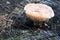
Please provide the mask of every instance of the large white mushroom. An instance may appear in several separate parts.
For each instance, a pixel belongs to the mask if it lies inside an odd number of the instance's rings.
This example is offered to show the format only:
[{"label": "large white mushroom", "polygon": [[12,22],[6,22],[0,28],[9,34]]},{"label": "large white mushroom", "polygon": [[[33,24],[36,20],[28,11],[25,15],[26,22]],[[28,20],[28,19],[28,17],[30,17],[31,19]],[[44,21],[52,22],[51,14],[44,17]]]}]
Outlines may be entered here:
[{"label": "large white mushroom", "polygon": [[25,12],[27,17],[33,20],[44,21],[48,20],[53,17],[54,17],[54,12],[53,10],[50,6],[43,4],[36,3],[38,4],[32,3],[27,4],[24,8]]}]

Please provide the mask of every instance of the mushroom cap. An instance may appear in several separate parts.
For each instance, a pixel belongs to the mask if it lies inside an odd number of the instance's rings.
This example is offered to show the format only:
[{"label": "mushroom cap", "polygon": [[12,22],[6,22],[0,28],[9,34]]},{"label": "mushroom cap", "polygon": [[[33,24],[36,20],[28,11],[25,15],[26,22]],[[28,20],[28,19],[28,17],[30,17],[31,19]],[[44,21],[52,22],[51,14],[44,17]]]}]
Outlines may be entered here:
[{"label": "mushroom cap", "polygon": [[50,6],[43,4],[36,3],[38,4],[32,3],[28,3],[30,4],[27,4],[24,8],[27,18],[28,17],[33,20],[45,21],[50,19],[50,18],[54,17],[54,12],[53,10]]}]

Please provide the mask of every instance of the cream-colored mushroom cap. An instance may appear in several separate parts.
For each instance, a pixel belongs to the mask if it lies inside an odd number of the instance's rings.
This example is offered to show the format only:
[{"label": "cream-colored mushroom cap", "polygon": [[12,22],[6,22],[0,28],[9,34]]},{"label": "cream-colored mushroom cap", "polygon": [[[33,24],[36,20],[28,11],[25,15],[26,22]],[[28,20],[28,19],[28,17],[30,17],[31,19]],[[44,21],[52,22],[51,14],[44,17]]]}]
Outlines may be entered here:
[{"label": "cream-colored mushroom cap", "polygon": [[31,3],[29,4],[27,4],[24,8],[27,18],[28,17],[33,20],[45,21],[50,19],[50,18],[54,17],[54,13],[53,9],[49,6],[44,4],[41,4],[37,3],[39,4]]}]

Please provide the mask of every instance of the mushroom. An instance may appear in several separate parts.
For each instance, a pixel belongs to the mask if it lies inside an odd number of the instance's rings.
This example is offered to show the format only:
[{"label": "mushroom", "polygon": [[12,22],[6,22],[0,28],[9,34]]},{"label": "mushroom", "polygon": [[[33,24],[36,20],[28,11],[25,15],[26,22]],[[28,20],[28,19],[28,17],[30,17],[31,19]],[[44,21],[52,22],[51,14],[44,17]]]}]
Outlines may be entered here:
[{"label": "mushroom", "polygon": [[36,3],[38,4],[32,3],[27,4],[24,8],[25,12],[27,17],[33,20],[42,21],[46,21],[53,17],[54,17],[54,12],[53,10],[50,6],[43,4]]},{"label": "mushroom", "polygon": [[[54,13],[53,9],[49,6],[45,4],[41,4],[37,3],[38,4],[32,3],[27,4],[24,8],[24,12],[25,11],[27,17],[34,21],[34,25],[40,25],[41,28],[42,26],[42,22],[47,21],[53,17],[54,17],[55,14]],[[38,22],[37,23],[37,21],[38,21]],[[45,24],[44,23],[44,25],[45,25]]]}]

